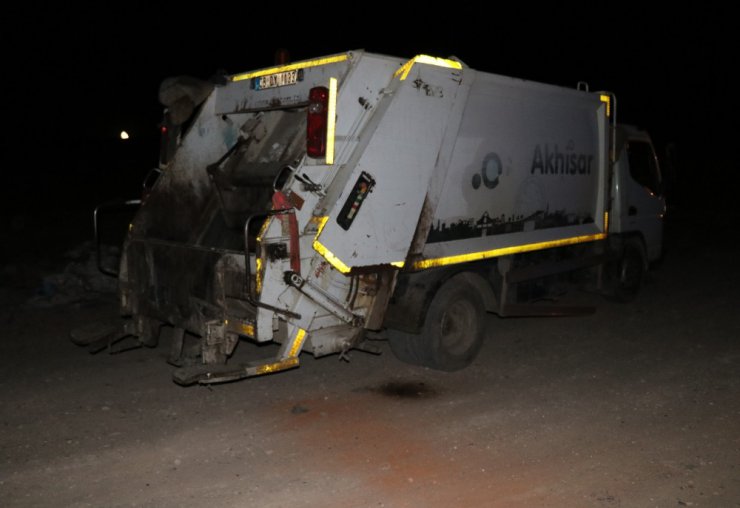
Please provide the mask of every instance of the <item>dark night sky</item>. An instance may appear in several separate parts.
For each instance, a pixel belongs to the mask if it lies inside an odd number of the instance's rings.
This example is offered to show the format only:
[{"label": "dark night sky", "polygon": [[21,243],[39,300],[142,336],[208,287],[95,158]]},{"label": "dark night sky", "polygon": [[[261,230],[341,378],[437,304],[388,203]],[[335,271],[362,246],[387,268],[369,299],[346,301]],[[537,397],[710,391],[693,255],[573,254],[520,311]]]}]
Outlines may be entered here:
[{"label": "dark night sky", "polygon": [[[383,11],[382,4],[355,5],[352,12],[319,4],[281,14],[275,6],[256,11],[248,7],[210,7],[204,12],[183,7],[150,7],[134,2],[111,7],[81,8],[15,7],[5,14],[3,35],[6,81],[10,81],[10,113],[16,121],[12,146],[25,155],[23,165],[9,174],[13,198],[4,200],[6,210],[26,206],[28,193],[56,196],[69,189],[85,188],[86,202],[133,189],[124,182],[136,182],[157,160],[157,125],[162,111],[157,101],[158,83],[165,77],[184,73],[206,79],[218,69],[233,73],[270,65],[276,47],[287,47],[295,60],[358,48],[406,57],[419,53],[458,57],[472,68],[572,87],[580,80],[588,81],[593,89],[607,89],[617,93],[620,120],[647,127],[661,147],[667,140],[676,143],[687,164],[700,160],[737,167],[729,151],[738,132],[735,102],[730,73],[739,61],[734,50],[739,45],[728,12],[704,10],[646,14],[641,6],[596,10],[592,7],[547,8],[521,3],[520,8],[483,15],[477,7],[463,7],[447,13],[429,9]],[[116,138],[122,128],[133,134],[127,147]]]}]

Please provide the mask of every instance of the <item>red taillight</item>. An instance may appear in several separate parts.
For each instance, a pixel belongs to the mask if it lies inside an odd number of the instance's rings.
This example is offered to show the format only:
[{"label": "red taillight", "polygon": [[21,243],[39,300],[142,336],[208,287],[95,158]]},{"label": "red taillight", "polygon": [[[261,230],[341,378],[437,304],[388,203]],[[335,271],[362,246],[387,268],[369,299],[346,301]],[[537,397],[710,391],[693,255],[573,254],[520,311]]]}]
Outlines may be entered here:
[{"label": "red taillight", "polygon": [[178,137],[180,130],[180,126],[174,125],[170,122],[169,116],[166,112],[164,118],[159,126],[160,134],[160,165],[165,165],[170,162],[176,150],[178,141]]},{"label": "red taillight", "polygon": [[327,118],[329,91],[327,87],[315,87],[310,90],[309,97],[307,132],[307,153],[309,157],[316,158],[323,157],[326,152],[327,125]]}]

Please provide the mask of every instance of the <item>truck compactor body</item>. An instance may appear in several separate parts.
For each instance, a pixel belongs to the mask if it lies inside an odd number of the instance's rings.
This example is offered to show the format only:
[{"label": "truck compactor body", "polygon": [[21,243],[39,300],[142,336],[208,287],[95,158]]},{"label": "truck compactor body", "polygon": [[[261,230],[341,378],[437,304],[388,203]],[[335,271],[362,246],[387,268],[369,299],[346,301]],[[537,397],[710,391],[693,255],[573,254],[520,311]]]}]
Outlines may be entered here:
[{"label": "truck compactor body", "polygon": [[[172,334],[170,362],[178,366],[173,379],[182,385],[228,381],[297,367],[301,350],[319,356],[375,347],[366,340],[369,332],[386,331],[394,353],[403,361],[445,370],[461,369],[472,361],[483,342],[485,315],[550,315],[574,313],[579,309],[534,303],[561,273],[585,273],[593,287],[618,299],[634,296],[649,262],[660,256],[664,203],[660,193],[660,174],[650,139],[642,130],[616,125],[616,99],[609,93],[559,87],[477,71],[456,60],[420,55],[409,60],[356,51],[226,77],[214,84],[174,79],[159,94],[167,104],[160,177],[146,195],[130,226],[120,266],[120,305],[125,324],[90,343],[110,347],[124,335],[153,346],[164,324]],[[279,342],[277,356],[241,365],[228,362],[239,340]]]}]

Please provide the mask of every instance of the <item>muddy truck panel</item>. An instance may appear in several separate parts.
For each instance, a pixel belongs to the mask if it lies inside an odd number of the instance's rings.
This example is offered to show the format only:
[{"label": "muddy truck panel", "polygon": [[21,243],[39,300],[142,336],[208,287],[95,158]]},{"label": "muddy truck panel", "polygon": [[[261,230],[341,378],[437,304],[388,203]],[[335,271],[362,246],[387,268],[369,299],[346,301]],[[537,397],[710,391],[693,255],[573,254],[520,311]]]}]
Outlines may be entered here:
[{"label": "muddy truck panel", "polygon": [[[370,332],[385,332],[397,357],[410,363],[451,370],[470,364],[481,345],[485,312],[507,315],[568,313],[523,305],[522,283],[586,267],[593,268],[599,286],[606,280],[605,269],[615,258],[625,285],[634,284],[635,248],[611,249],[610,237],[627,237],[630,231],[609,230],[609,211],[617,190],[612,173],[616,150],[614,99],[610,94],[568,89],[474,71],[459,61],[420,55],[409,60],[354,51],[225,77],[223,82],[201,87],[185,98],[206,97],[188,118],[178,107],[178,82],[168,81],[168,118],[177,118],[176,137],[165,145],[175,149],[132,222],[124,247],[120,273],[121,310],[128,320],[116,330],[90,341],[97,349],[126,337],[154,346],[160,326],[172,327],[170,362],[178,367],[173,378],[182,385],[228,381],[297,367],[302,350],[317,356],[347,353],[350,349],[377,350],[367,339]],[[245,365],[227,361],[242,339],[281,344],[276,356]],[[620,271],[620,252],[629,252],[632,264]]]},{"label": "muddy truck panel", "polygon": [[[327,191],[356,149],[366,128],[401,63],[398,59],[356,52],[290,65],[274,73],[271,69],[232,76],[225,86],[216,86],[183,134],[178,149],[131,225],[121,269],[121,300],[124,314],[133,315],[135,321],[161,321],[203,338],[202,357],[223,359],[233,351],[235,334],[258,341],[276,340],[286,345],[274,365],[289,367],[303,347],[318,355],[349,349],[355,342],[379,292],[377,287],[389,275],[372,273],[350,279],[335,271],[314,248],[315,237],[322,224]],[[332,107],[331,134],[319,156],[307,157],[312,107],[329,120],[327,108]],[[323,89],[324,103],[312,104],[312,90]],[[260,374],[278,367],[263,368]]]}]

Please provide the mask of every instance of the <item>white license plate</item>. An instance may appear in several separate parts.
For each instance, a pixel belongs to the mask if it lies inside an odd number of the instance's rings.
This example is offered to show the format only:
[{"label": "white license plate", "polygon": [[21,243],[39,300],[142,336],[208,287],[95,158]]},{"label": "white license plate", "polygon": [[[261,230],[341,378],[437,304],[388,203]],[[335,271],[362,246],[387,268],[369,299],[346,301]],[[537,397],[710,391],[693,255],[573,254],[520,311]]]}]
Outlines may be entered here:
[{"label": "white license plate", "polygon": [[265,89],[278,87],[295,84],[299,79],[299,70],[292,70],[259,77],[255,88],[260,89]]}]

